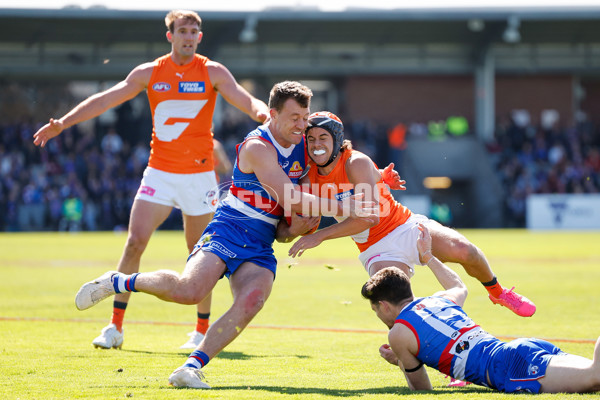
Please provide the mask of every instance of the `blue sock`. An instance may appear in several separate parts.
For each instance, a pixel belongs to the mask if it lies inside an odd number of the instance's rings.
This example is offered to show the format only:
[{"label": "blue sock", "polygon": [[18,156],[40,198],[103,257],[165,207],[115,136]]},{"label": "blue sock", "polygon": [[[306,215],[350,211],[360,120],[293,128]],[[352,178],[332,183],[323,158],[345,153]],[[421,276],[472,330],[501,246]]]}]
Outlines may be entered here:
[{"label": "blue sock", "polygon": [[183,366],[186,367],[190,367],[194,368],[199,369],[205,366],[210,361],[209,356],[205,353],[201,351],[197,350],[194,350],[190,355],[186,362]]},{"label": "blue sock", "polygon": [[116,293],[137,292],[135,288],[135,281],[139,273],[135,273],[131,275],[127,275],[122,273],[118,273],[112,276],[112,281],[114,289]]}]

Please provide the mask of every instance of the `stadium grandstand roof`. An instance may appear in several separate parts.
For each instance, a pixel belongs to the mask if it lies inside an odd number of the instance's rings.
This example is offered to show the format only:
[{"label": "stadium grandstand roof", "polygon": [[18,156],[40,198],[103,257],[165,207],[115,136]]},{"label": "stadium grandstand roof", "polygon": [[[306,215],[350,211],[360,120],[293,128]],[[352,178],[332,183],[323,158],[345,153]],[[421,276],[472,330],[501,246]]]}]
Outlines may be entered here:
[{"label": "stadium grandstand roof", "polygon": [[[437,57],[450,55],[460,61],[445,63],[441,57],[437,68],[449,72],[466,71],[469,63],[484,47],[497,46],[512,60],[516,55],[530,59],[528,63],[517,68],[545,68],[597,70],[600,65],[600,6],[544,7],[389,8],[385,9],[352,7],[341,11],[321,11],[317,8],[297,7],[269,7],[259,11],[198,11],[203,19],[204,37],[199,51],[228,65],[233,72],[250,75],[258,73],[297,73],[296,67],[306,70],[306,63],[294,64],[300,57],[326,61],[309,64],[313,73],[391,73],[424,70],[417,65],[404,70],[397,60],[431,59],[431,66]],[[99,77],[122,76],[134,66],[169,51],[163,19],[167,10],[120,10],[97,6],[86,8],[74,6],[58,9],[0,8],[0,60],[0,74],[7,76],[94,76]],[[344,64],[341,69],[333,62],[327,61],[332,57]],[[554,64],[545,62],[544,56],[554,59]],[[506,36],[510,27],[516,36]],[[92,67],[103,64],[101,70]]]}]

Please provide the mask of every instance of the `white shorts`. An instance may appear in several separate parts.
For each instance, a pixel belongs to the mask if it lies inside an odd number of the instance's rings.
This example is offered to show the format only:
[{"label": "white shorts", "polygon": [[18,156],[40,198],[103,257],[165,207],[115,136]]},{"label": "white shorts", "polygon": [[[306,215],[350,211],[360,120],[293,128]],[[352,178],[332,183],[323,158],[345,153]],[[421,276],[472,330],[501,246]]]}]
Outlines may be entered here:
[{"label": "white shorts", "polygon": [[359,254],[359,259],[371,277],[370,267],[373,263],[383,261],[396,261],[407,265],[410,269],[411,277],[414,273],[413,265],[422,265],[420,261],[416,243],[420,233],[418,227],[418,223],[422,223],[426,226],[430,219],[420,214],[412,214],[404,224],[400,225],[366,250]]},{"label": "white shorts", "polygon": [[218,187],[215,172],[211,171],[199,173],[187,174],[178,174],[166,172],[149,167],[147,167],[144,172],[141,183],[135,198],[150,202],[180,208],[183,214],[191,216],[195,216],[207,214],[213,212],[215,208],[212,202],[218,200]]}]

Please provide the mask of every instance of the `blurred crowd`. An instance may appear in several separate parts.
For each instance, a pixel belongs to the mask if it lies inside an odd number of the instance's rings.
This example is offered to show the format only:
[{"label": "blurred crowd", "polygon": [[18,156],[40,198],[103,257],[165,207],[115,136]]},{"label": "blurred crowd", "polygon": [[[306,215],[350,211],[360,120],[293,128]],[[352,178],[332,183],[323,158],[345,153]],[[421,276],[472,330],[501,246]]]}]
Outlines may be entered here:
[{"label": "blurred crowd", "polygon": [[[143,122],[147,115],[141,115],[138,120],[123,123],[122,118],[117,118],[118,123],[109,127],[96,120],[93,129],[80,129],[77,125],[66,130],[43,148],[33,146],[33,135],[42,123],[23,122],[10,124],[0,124],[0,231],[65,231],[126,230],[133,201],[149,156],[149,145],[151,126]],[[239,118],[227,118],[214,135],[220,140],[231,159],[235,158],[235,146],[246,134],[257,126],[253,120]],[[347,127],[362,144],[361,148],[373,155],[387,147],[386,127],[360,122]],[[163,225],[162,229],[180,228],[181,220],[179,211],[175,210]],[[124,110],[117,110],[117,114],[125,114]]]},{"label": "blurred crowd", "polygon": [[532,194],[563,193],[600,193],[600,128],[585,120],[568,127],[562,128],[553,123],[536,125],[531,124],[526,116],[513,115],[500,121],[495,132],[495,142],[487,144],[505,193],[505,219],[507,227],[524,227],[526,222],[526,198]]},{"label": "blurred crowd", "polygon": [[[126,121],[119,119],[120,123],[106,126],[97,122],[93,129],[81,130],[76,126],[66,130],[42,149],[33,145],[32,136],[41,124],[29,122],[0,125],[0,231],[31,231],[126,230],[131,206],[149,156],[149,139],[150,125],[140,120]],[[506,226],[521,227],[525,225],[526,197],[533,193],[598,193],[600,186],[600,131],[590,123],[581,123],[566,129],[538,127],[528,123],[519,124],[517,119],[508,119],[499,122],[494,143],[488,143],[488,149],[505,192],[505,214]],[[394,148],[400,151],[405,143],[393,143],[390,133],[399,128],[377,124],[372,121],[354,121],[346,120],[346,135],[362,151],[368,154],[380,165],[387,165],[388,161],[397,159]],[[226,122],[216,129],[215,135],[223,144],[230,158],[235,158],[235,145],[257,124],[249,119],[225,118]],[[402,138],[432,134],[425,125],[414,125],[401,132]],[[178,211],[174,211],[162,227],[166,229],[178,228],[182,222]],[[128,110],[121,110],[125,116]]]},{"label": "blurred crowd", "polygon": [[132,200],[136,192],[149,155],[148,146],[141,144],[131,145],[123,140],[113,129],[101,135],[82,134],[76,126],[66,130],[58,137],[50,141],[45,148],[41,149],[34,146],[31,140],[39,125],[21,123],[0,126],[0,229],[5,231],[52,230],[70,231],[126,229]]}]

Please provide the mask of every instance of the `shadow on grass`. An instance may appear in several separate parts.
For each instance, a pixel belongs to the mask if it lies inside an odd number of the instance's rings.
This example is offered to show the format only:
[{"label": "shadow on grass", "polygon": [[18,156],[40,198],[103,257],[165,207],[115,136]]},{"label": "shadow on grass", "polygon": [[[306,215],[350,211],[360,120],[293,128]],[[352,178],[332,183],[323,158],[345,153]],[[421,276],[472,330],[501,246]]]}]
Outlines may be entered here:
[{"label": "shadow on grass", "polygon": [[[386,387],[362,389],[338,389],[311,387],[261,386],[244,386],[227,386],[213,387],[209,390],[220,391],[229,390],[262,391],[286,394],[296,394],[301,395],[312,394],[316,394],[339,397],[354,397],[359,395],[376,394],[411,395],[411,398],[416,396],[445,395],[450,393],[461,394],[476,394],[490,393],[490,389],[482,387],[450,388],[441,388],[429,391],[413,391],[406,387]],[[184,390],[188,388],[181,388],[169,387],[169,389]]]},{"label": "shadow on grass", "polygon": [[218,354],[216,358],[226,359],[233,360],[247,360],[257,358],[265,359],[266,358],[288,358],[307,359],[311,357],[304,355],[293,354],[295,355],[288,354],[274,355],[266,355],[262,354],[258,355],[251,355],[240,352],[233,352],[223,351]]},{"label": "shadow on grass", "polygon": [[[292,357],[298,359],[307,359],[311,357],[304,355],[291,355],[287,354],[283,355],[266,355],[262,354],[258,355],[248,354],[242,352],[228,351],[223,351],[218,354],[217,358],[231,360],[249,360],[257,358],[288,358]],[[138,354],[148,354],[164,356],[176,358],[188,357],[192,350],[180,351],[176,353],[144,350],[122,349],[119,351]]]}]

